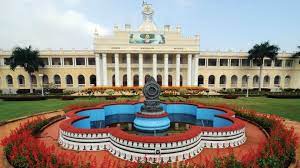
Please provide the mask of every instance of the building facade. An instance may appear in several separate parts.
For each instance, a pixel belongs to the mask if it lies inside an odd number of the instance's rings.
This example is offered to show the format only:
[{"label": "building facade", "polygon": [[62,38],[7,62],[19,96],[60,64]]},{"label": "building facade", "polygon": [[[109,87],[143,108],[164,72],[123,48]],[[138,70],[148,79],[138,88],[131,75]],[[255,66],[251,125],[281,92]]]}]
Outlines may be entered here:
[{"label": "building facade", "polygon": [[[95,30],[94,37],[94,50],[41,50],[40,54],[46,66],[31,76],[32,83],[34,88],[39,89],[43,85],[53,84],[59,88],[74,90],[79,90],[84,87],[97,86],[143,86],[148,75],[153,76],[161,86],[201,86],[216,90],[224,88],[258,88],[259,84],[259,67],[251,61],[247,60],[248,52],[234,52],[230,51],[224,52],[218,51],[214,52],[200,51],[200,36],[196,35],[192,37],[184,37],[181,32],[181,27],[172,28],[168,25],[164,25],[163,29],[158,29],[153,20],[154,11],[151,4],[144,3],[142,12],[143,16],[143,22],[137,30],[132,30],[131,25],[125,25],[124,29],[115,25],[112,36],[105,36],[99,35]],[[299,58],[292,58],[290,53],[281,52],[275,62],[268,59],[264,60],[261,84],[262,88],[268,88],[272,89],[281,88],[300,88],[300,63]],[[9,92],[14,92],[18,89],[28,89],[30,77],[22,68],[18,68],[14,71],[11,71],[6,63],[12,52],[0,50],[0,88],[4,93]]]}]

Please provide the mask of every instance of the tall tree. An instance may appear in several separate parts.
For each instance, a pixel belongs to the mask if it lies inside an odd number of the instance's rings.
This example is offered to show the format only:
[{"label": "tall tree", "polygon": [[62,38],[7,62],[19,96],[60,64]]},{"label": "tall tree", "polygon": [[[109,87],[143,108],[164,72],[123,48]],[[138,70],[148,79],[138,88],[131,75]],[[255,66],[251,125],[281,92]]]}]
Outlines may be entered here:
[{"label": "tall tree", "polygon": [[39,67],[43,67],[45,66],[43,62],[40,57],[39,51],[37,50],[33,50],[31,46],[27,47],[23,47],[25,48],[18,47],[14,48],[10,57],[9,60],[10,69],[14,71],[17,67],[23,67],[26,72],[27,72],[29,76],[30,88],[30,93],[33,93],[32,84],[32,78],[31,76],[34,72],[39,70]]},{"label": "tall tree", "polygon": [[[300,57],[300,51],[297,52],[292,55],[295,59],[295,57]],[[300,46],[298,46],[299,51],[300,50]]]},{"label": "tall tree", "polygon": [[254,62],[260,67],[259,78],[259,91],[261,91],[262,77],[262,73],[264,61],[264,58],[268,58],[272,60],[276,60],[276,58],[280,49],[278,46],[274,45],[270,45],[268,41],[266,42],[262,42],[264,43],[254,45],[253,48],[248,51],[248,59],[253,61]]}]

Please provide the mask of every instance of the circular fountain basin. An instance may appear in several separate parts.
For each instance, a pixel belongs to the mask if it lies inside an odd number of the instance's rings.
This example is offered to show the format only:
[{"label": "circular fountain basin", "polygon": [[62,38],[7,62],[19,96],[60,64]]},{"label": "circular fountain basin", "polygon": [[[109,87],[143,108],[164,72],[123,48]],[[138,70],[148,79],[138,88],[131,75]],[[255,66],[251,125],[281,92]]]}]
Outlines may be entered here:
[{"label": "circular fountain basin", "polygon": [[162,132],[167,130],[170,126],[170,120],[167,115],[166,117],[156,118],[150,118],[136,117],[133,122],[134,122],[134,126],[138,131],[145,132]]},{"label": "circular fountain basin", "polygon": [[136,128],[142,130],[146,130],[150,131],[157,130],[166,130],[170,126],[170,122],[173,123],[185,123],[193,125],[208,127],[224,127],[232,125],[232,121],[225,118],[218,116],[227,113],[221,110],[210,108],[204,108],[189,104],[161,104],[165,112],[168,113],[168,116],[161,118],[146,119],[142,118],[136,117],[136,114],[140,112],[141,106],[144,104],[140,103],[134,104],[121,104],[107,105],[102,108],[97,109],[85,110],[76,113],[76,115],[81,116],[87,116],[86,118],[73,122],[72,125],[77,128],[89,129],[96,128],[104,128],[113,124],[124,123],[135,123]]}]

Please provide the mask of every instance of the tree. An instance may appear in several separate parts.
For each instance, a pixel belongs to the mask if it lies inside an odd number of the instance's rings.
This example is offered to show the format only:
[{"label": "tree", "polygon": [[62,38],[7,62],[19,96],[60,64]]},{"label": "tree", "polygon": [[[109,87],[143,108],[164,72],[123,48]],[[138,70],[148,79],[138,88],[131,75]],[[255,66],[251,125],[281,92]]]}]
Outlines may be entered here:
[{"label": "tree", "polygon": [[[300,57],[300,51],[297,52],[292,55],[294,58],[299,57]],[[298,46],[299,51],[300,50],[300,46]]]},{"label": "tree", "polygon": [[259,84],[259,91],[261,91],[262,75],[263,66],[264,62],[264,58],[268,58],[272,60],[276,60],[276,58],[280,49],[278,46],[274,45],[270,45],[268,41],[266,42],[262,42],[264,43],[254,45],[253,48],[248,51],[248,58],[249,60],[253,60],[253,62],[258,63],[256,64],[260,67]]},{"label": "tree", "polygon": [[32,81],[31,76],[34,72],[39,70],[39,67],[43,67],[45,66],[43,62],[39,56],[40,56],[39,51],[37,50],[33,50],[31,46],[27,47],[23,47],[25,48],[18,47],[14,48],[10,57],[9,60],[10,69],[14,71],[18,66],[21,67],[23,67],[26,72],[27,72],[29,76],[30,88],[30,93],[33,93],[32,85]]}]

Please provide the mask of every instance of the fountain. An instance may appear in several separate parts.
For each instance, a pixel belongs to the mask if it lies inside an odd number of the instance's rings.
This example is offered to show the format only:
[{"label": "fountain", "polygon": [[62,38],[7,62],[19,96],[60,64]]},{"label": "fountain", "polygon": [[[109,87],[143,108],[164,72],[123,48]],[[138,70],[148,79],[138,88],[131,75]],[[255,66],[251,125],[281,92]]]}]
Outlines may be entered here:
[{"label": "fountain", "polygon": [[143,93],[145,97],[144,105],[141,106],[141,111],[137,113],[136,112],[136,117],[134,120],[134,127],[138,130],[144,132],[150,132],[154,133],[158,132],[162,132],[166,130],[170,127],[170,120],[168,117],[168,113],[164,112],[163,107],[161,106],[159,98],[161,90],[160,91],[160,86],[155,80],[153,77],[149,77],[143,89]]}]

